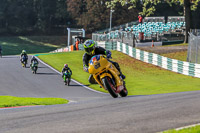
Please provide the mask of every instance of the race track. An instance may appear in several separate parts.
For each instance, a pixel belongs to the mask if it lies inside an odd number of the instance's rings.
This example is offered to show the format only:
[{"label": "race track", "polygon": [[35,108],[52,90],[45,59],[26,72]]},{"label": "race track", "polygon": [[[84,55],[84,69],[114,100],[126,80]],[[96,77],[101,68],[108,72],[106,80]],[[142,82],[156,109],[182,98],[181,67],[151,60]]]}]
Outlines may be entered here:
[{"label": "race track", "polygon": [[65,98],[71,101],[69,104],[45,106],[28,107],[22,108],[0,109],[0,133],[78,133],[76,132],[85,133],[153,133],[162,131],[168,129],[180,127],[193,124],[200,123],[200,91],[186,92],[167,94],[140,96],[129,96],[125,98],[118,98],[114,99],[110,95],[101,93],[94,92],[85,88],[78,84],[72,82],[72,86],[68,87],[64,85],[61,76],[57,73],[41,63],[39,65],[38,74],[32,74],[30,68],[22,68],[19,61],[19,57],[15,56],[5,56],[0,59],[0,95],[8,95],[26,97],[58,97]]},{"label": "race track", "polygon": [[80,85],[73,82],[71,82],[71,86],[69,87],[64,85],[61,75],[50,69],[46,66],[41,63],[39,63],[38,70],[36,75],[32,73],[29,67],[30,59],[26,68],[21,67],[19,56],[4,56],[0,61],[0,82],[1,86],[0,95],[8,95],[26,97],[55,97],[66,98],[69,100],[77,101],[90,98],[91,97],[100,97],[105,96],[105,94],[101,94],[90,91],[89,90],[84,88]]}]

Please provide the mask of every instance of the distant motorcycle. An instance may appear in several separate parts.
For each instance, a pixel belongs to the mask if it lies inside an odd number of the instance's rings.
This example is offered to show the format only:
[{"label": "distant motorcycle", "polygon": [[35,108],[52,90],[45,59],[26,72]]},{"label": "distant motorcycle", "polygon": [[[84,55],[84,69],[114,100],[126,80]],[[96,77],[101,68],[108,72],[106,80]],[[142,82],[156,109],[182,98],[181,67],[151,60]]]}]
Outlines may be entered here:
[{"label": "distant motorcycle", "polygon": [[63,76],[63,80],[66,86],[67,84],[69,86],[70,85],[71,77],[71,73],[66,71],[65,71]]},{"label": "distant motorcycle", "polygon": [[38,62],[37,61],[33,61],[31,65],[30,66],[31,69],[33,74],[36,74],[38,67]]},{"label": "distant motorcycle", "polygon": [[28,58],[27,57],[23,55],[21,59],[21,63],[23,67],[26,67]]}]

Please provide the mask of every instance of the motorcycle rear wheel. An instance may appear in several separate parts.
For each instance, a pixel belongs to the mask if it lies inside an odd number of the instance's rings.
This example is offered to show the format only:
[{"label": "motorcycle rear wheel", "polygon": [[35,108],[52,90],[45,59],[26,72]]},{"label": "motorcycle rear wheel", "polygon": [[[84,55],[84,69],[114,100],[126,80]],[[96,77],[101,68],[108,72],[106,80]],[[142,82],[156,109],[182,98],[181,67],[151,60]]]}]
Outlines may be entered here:
[{"label": "motorcycle rear wheel", "polygon": [[23,63],[25,68],[26,68],[26,62]]},{"label": "motorcycle rear wheel", "polygon": [[117,98],[118,96],[119,95],[115,92],[114,88],[115,89],[113,85],[110,80],[111,80],[109,76],[108,78],[107,76],[103,78],[102,81],[104,86],[108,91],[113,98]]},{"label": "motorcycle rear wheel", "polygon": [[22,67],[26,67],[25,66],[23,62],[21,63]]}]

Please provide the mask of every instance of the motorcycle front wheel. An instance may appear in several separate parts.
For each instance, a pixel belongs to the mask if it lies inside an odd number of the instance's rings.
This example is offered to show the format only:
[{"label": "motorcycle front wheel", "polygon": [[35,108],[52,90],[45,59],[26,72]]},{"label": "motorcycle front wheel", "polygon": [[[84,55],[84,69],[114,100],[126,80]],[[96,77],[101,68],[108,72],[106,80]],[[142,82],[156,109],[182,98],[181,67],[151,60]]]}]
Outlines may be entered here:
[{"label": "motorcycle front wheel", "polygon": [[128,94],[128,92],[125,86],[124,89],[118,94],[122,97],[126,97]]},{"label": "motorcycle front wheel", "polygon": [[26,68],[26,64],[28,63],[25,62],[23,63],[25,68]]},{"label": "motorcycle front wheel", "polygon": [[70,84],[70,80],[71,79],[67,78],[67,82],[66,80],[68,87]]},{"label": "motorcycle front wheel", "polygon": [[104,86],[108,91],[113,98],[117,98],[118,96],[118,95],[115,91],[116,89],[111,82],[111,81],[110,77],[107,76],[103,78],[102,81]]},{"label": "motorcycle front wheel", "polygon": [[34,67],[34,73],[35,75],[37,71],[37,67]]}]

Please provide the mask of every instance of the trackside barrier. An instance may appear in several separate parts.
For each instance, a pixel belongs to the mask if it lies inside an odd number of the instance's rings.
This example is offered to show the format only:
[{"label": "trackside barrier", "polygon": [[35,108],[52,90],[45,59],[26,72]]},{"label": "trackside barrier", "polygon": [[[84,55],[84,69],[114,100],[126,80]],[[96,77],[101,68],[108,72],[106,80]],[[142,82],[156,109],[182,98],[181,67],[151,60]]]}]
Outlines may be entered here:
[{"label": "trackside barrier", "polygon": [[[110,42],[100,41],[102,42],[97,42],[97,45],[105,48],[111,50],[116,50],[126,54],[141,61],[158,66],[165,69],[182,74],[195,77],[200,78],[200,64],[193,63],[177,60],[162,56],[157,54],[144,51],[132,47],[126,44],[119,42]],[[72,51],[69,46],[69,48],[58,49],[52,52],[63,52]]]},{"label": "trackside barrier", "polygon": [[98,45],[100,43],[100,46],[102,46],[107,49],[110,49],[119,51],[128,55],[141,61],[158,66],[165,69],[182,74],[195,77],[200,78],[200,64],[198,64],[182,61],[162,56],[157,54],[144,51],[132,47],[126,44],[120,42],[114,43],[116,42],[105,42],[101,41],[101,42],[97,42]]},{"label": "trackside barrier", "polygon": [[[97,45],[110,50],[116,50],[117,42],[108,42],[103,41],[95,43],[97,44]],[[70,45],[70,46],[64,48],[60,48],[50,52],[50,53],[63,52],[74,51],[74,45]],[[79,44],[78,46],[78,50],[84,50],[83,44]]]},{"label": "trackside barrier", "polygon": [[161,56],[157,54],[144,51],[137,49],[123,43],[119,42],[117,42],[117,51],[119,51],[128,55],[141,61],[155,65],[168,70],[182,74],[195,77],[200,78],[200,64],[198,64],[182,61]]},{"label": "trackside barrier", "polygon": [[[63,52],[74,51],[74,45],[70,45],[70,46],[64,48],[60,48],[50,52],[51,53]],[[79,50],[84,50],[83,45],[81,44],[78,45]]]},{"label": "trackside barrier", "polygon": [[117,48],[117,42],[109,42],[103,41],[99,41],[96,43],[98,47],[99,46],[100,46],[106,49],[111,50],[116,50]]},{"label": "trackside barrier", "polygon": [[51,53],[64,52],[72,51],[70,49],[70,47],[66,47],[68,48],[60,48],[50,52]]}]

